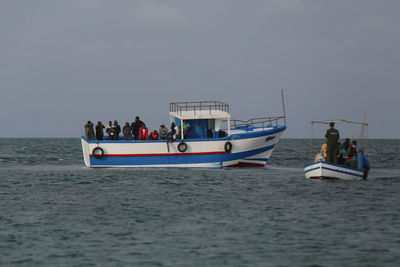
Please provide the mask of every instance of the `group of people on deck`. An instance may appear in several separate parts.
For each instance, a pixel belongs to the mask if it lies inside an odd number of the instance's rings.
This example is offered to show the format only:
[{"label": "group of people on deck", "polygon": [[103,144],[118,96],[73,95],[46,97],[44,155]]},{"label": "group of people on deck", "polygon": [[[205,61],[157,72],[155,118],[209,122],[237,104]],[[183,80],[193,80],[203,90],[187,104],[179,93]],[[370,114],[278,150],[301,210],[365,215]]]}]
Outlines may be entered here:
[{"label": "group of people on deck", "polygon": [[[126,122],[122,129],[117,120],[113,122],[109,121],[108,125],[104,126],[100,120],[97,123],[95,127],[93,122],[89,121],[84,125],[85,132],[85,136],[88,141],[93,140],[105,140],[104,132],[104,128],[108,136],[107,140],[120,140],[120,133],[122,132],[122,140],[156,140],[163,139],[171,141],[177,139],[181,138],[180,130],[178,126],[173,122],[171,124],[171,128],[169,132],[167,128],[164,124],[161,124],[159,130],[154,130],[149,133],[145,123],[140,120],[139,116],[136,116],[135,120],[132,123]],[[187,121],[183,121],[183,130],[184,138],[188,138],[188,136],[190,129],[190,125]]]},{"label": "group of people on deck", "polygon": [[328,125],[330,126],[325,135],[326,143],[321,146],[321,152],[316,156],[315,161],[320,161],[320,160],[332,163],[344,165],[354,168],[358,168],[358,157],[362,157],[361,159],[364,169],[369,170],[370,166],[369,160],[362,149],[357,149],[357,141],[355,140],[350,141],[347,137],[342,144],[338,141],[340,140],[340,135],[338,130],[334,128],[336,123],[332,122]]}]

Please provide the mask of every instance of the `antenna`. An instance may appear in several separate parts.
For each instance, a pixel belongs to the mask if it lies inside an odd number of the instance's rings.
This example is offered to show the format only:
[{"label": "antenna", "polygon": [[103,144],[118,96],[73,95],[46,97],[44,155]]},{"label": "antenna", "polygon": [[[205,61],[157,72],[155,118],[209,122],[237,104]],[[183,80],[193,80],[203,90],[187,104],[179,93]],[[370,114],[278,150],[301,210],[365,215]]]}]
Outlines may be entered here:
[{"label": "antenna", "polygon": [[282,103],[283,109],[283,113],[285,126],[287,125],[286,122],[286,114],[285,107],[284,96],[283,89],[281,89]]}]

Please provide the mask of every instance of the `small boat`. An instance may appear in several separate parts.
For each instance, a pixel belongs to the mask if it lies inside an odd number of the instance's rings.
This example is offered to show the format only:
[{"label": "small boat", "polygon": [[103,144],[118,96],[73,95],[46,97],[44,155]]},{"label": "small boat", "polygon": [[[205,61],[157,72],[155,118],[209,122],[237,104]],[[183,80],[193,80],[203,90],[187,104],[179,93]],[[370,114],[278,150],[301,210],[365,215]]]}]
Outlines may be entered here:
[{"label": "small boat", "polygon": [[286,128],[286,123],[280,125],[281,121],[286,121],[285,115],[272,117],[255,118],[247,121],[230,120],[229,105],[219,101],[205,101],[203,102],[186,102],[170,103],[170,123],[174,122],[183,132],[183,121],[187,121],[191,125],[191,129],[186,139],[183,135],[180,139],[171,141],[165,140],[87,140],[83,135],[81,139],[84,160],[86,167],[128,167],[151,168],[210,168],[233,167],[264,167],[269,159],[272,152]]},{"label": "small boat", "polygon": [[[368,170],[364,169],[361,158],[362,157],[361,153],[358,153],[356,165],[357,167],[346,166],[344,165],[333,163],[323,161],[322,159],[314,163],[308,164],[304,167],[304,173],[306,178],[311,179],[329,179],[352,180],[360,180],[365,179],[367,174]],[[365,122],[365,116],[363,122],[353,121],[341,119],[329,120],[315,121],[311,121],[313,129],[312,132],[314,132],[314,124],[323,124],[327,125],[331,122],[335,122],[335,124],[355,124],[361,126],[360,140],[366,139],[368,123]],[[313,136],[311,139],[311,149],[312,145]],[[311,150],[310,155],[311,157]]]},{"label": "small boat", "polygon": [[352,180],[359,180],[364,179],[364,169],[360,168],[354,168],[342,165],[320,161],[318,162],[312,163],[305,166],[304,171],[306,178],[311,179],[331,179]]}]

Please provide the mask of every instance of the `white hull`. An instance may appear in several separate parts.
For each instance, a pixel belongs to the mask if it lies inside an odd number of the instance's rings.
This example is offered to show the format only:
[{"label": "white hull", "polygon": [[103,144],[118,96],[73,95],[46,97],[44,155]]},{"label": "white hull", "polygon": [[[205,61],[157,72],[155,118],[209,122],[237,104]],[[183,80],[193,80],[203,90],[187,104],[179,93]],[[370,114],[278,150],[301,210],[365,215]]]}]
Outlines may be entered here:
[{"label": "white hull", "polygon": [[[165,140],[133,141],[117,140],[119,141],[101,141],[93,140],[88,142],[83,136],[81,140],[85,165],[88,167],[128,167],[151,168],[164,168],[168,167],[179,168],[216,168],[236,166],[252,166],[263,167],[267,162],[276,144],[285,130],[286,126],[278,126],[265,130],[258,130],[246,133],[233,134],[230,140],[226,138],[210,139],[189,139],[184,141],[187,145],[187,150],[184,152],[180,152],[177,147],[181,140],[176,140],[168,144]],[[104,152],[104,156],[98,158],[93,155],[93,150],[99,146]],[[232,151],[225,151],[225,145],[228,141],[232,143]]]},{"label": "white hull", "polygon": [[362,169],[357,169],[341,165],[325,162],[319,161],[321,162],[316,162],[305,166],[304,171],[306,178],[311,179],[331,179],[352,180],[363,180],[364,170]]}]

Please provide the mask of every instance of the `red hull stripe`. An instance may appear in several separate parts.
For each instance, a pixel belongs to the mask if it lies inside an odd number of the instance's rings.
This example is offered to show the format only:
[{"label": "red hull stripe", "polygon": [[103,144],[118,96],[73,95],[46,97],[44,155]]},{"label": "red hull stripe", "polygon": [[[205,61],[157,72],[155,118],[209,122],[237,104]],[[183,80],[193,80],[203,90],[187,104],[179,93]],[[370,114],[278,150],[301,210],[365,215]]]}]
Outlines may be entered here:
[{"label": "red hull stripe", "polygon": [[[159,156],[176,156],[195,155],[201,155],[220,154],[226,154],[230,152],[220,151],[216,151],[218,152],[207,152],[187,153],[165,153],[145,154],[104,154],[103,158],[104,157],[140,157]],[[93,157],[94,157],[93,153],[88,156]]]}]

